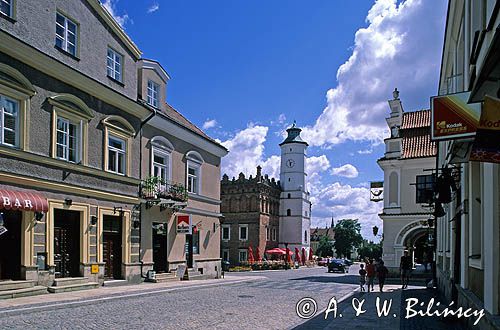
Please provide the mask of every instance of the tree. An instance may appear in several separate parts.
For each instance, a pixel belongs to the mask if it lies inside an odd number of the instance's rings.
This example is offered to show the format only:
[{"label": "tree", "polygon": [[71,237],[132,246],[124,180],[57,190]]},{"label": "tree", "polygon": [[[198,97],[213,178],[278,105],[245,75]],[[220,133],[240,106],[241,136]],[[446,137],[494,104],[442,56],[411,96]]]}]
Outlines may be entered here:
[{"label": "tree", "polygon": [[359,224],[357,219],[343,219],[338,222],[335,227],[335,242],[334,244],[337,257],[341,257],[343,256],[349,258],[351,252],[353,248],[358,248],[363,241],[363,239],[360,233],[361,229],[361,225]]},{"label": "tree", "polygon": [[332,251],[333,247],[333,243],[330,240],[328,236],[321,236],[319,242],[318,247],[316,253],[319,257],[325,257],[332,256],[333,252]]},{"label": "tree", "polygon": [[375,243],[371,241],[364,240],[363,245],[362,243],[363,246],[358,249],[358,253],[362,259],[368,258],[369,259],[376,259],[381,258],[382,254],[382,248],[381,243]]}]

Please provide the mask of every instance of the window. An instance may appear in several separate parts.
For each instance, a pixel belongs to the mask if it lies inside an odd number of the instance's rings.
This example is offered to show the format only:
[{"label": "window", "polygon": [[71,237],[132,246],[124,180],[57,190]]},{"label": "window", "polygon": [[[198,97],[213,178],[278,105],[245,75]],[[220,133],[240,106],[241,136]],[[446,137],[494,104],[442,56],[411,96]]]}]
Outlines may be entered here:
[{"label": "window", "polygon": [[157,177],[161,179],[162,183],[167,183],[170,177],[169,169],[170,159],[170,155],[167,153],[156,148],[153,148],[152,165],[152,176]]},{"label": "window", "polygon": [[19,136],[19,103],[16,101],[0,94],[0,112],[1,110],[0,126],[1,144],[4,145],[14,146],[18,146]]},{"label": "window", "polygon": [[289,199],[291,198],[291,194],[289,192],[287,195],[288,200]]},{"label": "window", "polygon": [[240,225],[239,228],[239,239],[240,241],[244,241],[248,240],[248,225]]},{"label": "window", "polygon": [[79,162],[80,154],[79,144],[80,128],[80,123],[76,123],[72,122],[62,117],[57,117],[56,138],[56,157],[60,159],[75,163]]},{"label": "window", "polygon": [[272,241],[277,241],[277,230],[274,226],[272,229]]},{"label": "window", "polygon": [[69,53],[74,56],[77,56],[77,36],[78,34],[77,29],[77,25],[72,21],[59,13],[56,13],[56,35],[55,46]]},{"label": "window", "polygon": [[118,81],[122,82],[122,70],[123,56],[112,49],[108,47],[107,56],[107,75],[112,78]]},{"label": "window", "polygon": [[14,0],[0,0],[0,13],[10,17],[12,17],[12,1]]},{"label": "window", "polygon": [[231,240],[230,239],[230,225],[222,225],[222,240],[227,241]]},{"label": "window", "polygon": [[225,261],[229,261],[229,250],[227,249],[223,249],[222,252],[222,260]]},{"label": "window", "polygon": [[198,193],[198,184],[199,176],[198,171],[199,167],[193,165],[189,165],[188,168],[188,192],[194,193]]},{"label": "window", "polygon": [[126,146],[125,141],[115,136],[109,135],[108,138],[108,163],[107,167],[108,171],[119,174],[125,175],[126,171]]},{"label": "window", "polygon": [[287,216],[291,216],[291,209],[287,209],[286,214],[287,212]]},{"label": "window", "polygon": [[246,249],[239,249],[239,262],[246,262],[247,260],[248,253]]},{"label": "window", "polygon": [[308,242],[308,238],[307,231],[304,231],[304,242],[307,243]]},{"label": "window", "polygon": [[432,203],[433,199],[434,191],[434,175],[424,175],[416,177],[416,203]]},{"label": "window", "polygon": [[200,248],[199,250],[200,243],[199,245],[200,235],[200,231],[198,228],[195,230],[193,230],[192,238],[193,244],[193,254],[200,254]]},{"label": "window", "polygon": [[147,91],[147,103],[150,105],[154,107],[158,107],[158,105],[159,85],[150,80],[148,80]]},{"label": "window", "polygon": [[270,239],[270,228],[268,227],[266,227],[266,241],[269,241]]}]

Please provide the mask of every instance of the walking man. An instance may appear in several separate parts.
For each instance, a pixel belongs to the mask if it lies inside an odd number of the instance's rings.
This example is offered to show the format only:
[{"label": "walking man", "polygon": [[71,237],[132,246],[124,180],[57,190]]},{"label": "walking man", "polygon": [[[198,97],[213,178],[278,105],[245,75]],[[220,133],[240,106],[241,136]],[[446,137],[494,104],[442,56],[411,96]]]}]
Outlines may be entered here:
[{"label": "walking man", "polygon": [[400,266],[399,268],[401,277],[402,289],[403,289],[407,288],[412,268],[412,261],[407,250],[406,251],[405,249],[404,254],[401,258],[400,262]]},{"label": "walking man", "polygon": [[371,286],[371,291],[374,291],[374,281],[376,270],[375,271],[375,266],[373,263],[373,259],[369,259],[371,260],[366,260],[366,271],[368,280],[367,282],[367,286],[368,292],[370,292],[370,288]]}]

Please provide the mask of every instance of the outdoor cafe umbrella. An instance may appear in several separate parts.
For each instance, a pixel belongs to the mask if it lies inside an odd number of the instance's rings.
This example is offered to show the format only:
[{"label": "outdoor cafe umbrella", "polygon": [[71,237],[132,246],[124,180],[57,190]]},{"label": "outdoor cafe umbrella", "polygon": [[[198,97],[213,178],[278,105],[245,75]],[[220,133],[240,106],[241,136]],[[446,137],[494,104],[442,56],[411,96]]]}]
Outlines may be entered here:
[{"label": "outdoor cafe umbrella", "polygon": [[309,260],[312,261],[313,259],[313,251],[312,247],[310,247],[309,256]]},{"label": "outdoor cafe umbrella", "polygon": [[299,264],[301,263],[301,259],[300,255],[299,250],[296,246],[295,248],[295,261]]},{"label": "outdoor cafe umbrella", "polygon": [[286,247],[286,251],[287,263],[291,263],[291,254],[294,254],[288,249],[290,248]]},{"label": "outdoor cafe umbrella", "polygon": [[255,262],[253,254],[253,251],[251,246],[249,246],[248,249],[248,261],[249,263],[253,263]]},{"label": "outdoor cafe umbrella", "polygon": [[257,247],[256,250],[256,258],[257,262],[261,262],[262,260],[259,247]]},{"label": "outdoor cafe umbrella", "polygon": [[287,253],[283,250],[279,248],[274,248],[272,249],[264,251],[269,254],[274,254],[283,255]]},{"label": "outdoor cafe umbrella", "polygon": [[305,249],[303,246],[302,251],[302,265],[304,265],[306,261],[306,258]]}]

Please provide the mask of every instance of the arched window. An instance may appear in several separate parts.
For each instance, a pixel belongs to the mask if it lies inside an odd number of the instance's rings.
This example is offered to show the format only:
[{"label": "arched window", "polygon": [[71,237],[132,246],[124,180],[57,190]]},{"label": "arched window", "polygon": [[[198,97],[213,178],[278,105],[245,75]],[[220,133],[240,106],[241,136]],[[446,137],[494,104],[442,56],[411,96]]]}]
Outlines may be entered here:
[{"label": "arched window", "polygon": [[172,175],[171,170],[171,154],[174,149],[173,145],[169,140],[164,137],[160,136],[155,136],[151,141],[151,176],[157,177],[166,183],[171,180]]},{"label": "arched window", "polygon": [[389,177],[389,206],[398,206],[399,204],[399,180],[398,173],[396,172],[392,172]]},{"label": "arched window", "polygon": [[291,209],[287,209],[287,210],[286,213],[287,211],[287,216],[291,216]]},{"label": "arched window", "polygon": [[289,193],[288,192],[287,198],[290,199],[291,198],[291,194]]},{"label": "arched window", "polygon": [[191,151],[186,154],[186,183],[188,190],[188,192],[197,194],[201,194],[202,180],[201,171],[201,167],[204,161],[202,157],[197,151]]}]

